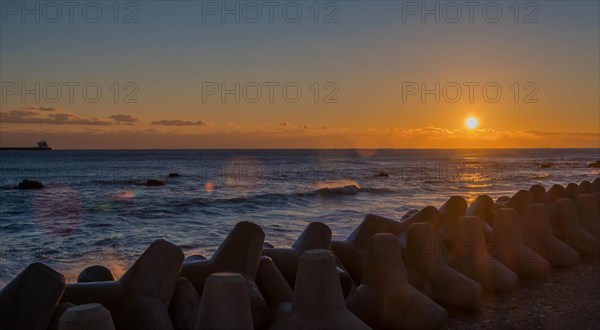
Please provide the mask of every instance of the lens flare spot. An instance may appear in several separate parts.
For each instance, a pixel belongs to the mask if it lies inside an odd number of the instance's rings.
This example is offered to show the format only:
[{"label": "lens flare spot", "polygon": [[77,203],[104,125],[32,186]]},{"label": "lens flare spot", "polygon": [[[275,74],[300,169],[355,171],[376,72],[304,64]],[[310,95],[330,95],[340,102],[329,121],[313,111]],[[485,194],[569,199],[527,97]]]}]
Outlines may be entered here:
[{"label": "lens flare spot", "polygon": [[98,210],[105,212],[110,210],[112,208],[112,204],[108,201],[101,202],[103,203],[98,204]]},{"label": "lens flare spot", "polygon": [[205,191],[208,193],[212,193],[212,192],[214,189],[214,185],[211,181],[207,181],[204,186]]},{"label": "lens flare spot", "polygon": [[113,199],[116,200],[128,200],[133,199],[136,195],[137,194],[133,191],[129,190],[128,191],[124,191],[116,193],[113,195]]}]

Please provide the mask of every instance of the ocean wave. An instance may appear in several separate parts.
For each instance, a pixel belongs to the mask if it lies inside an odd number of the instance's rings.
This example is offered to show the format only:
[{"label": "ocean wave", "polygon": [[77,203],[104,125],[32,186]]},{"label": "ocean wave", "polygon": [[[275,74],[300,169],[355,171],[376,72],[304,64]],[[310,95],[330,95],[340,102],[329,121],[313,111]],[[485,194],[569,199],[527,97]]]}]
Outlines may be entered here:
[{"label": "ocean wave", "polygon": [[177,203],[177,207],[200,206],[205,207],[225,205],[241,205],[239,204],[258,206],[267,206],[284,203],[305,204],[313,198],[320,197],[326,197],[330,198],[352,196],[360,193],[375,194],[391,194],[395,191],[387,188],[367,187],[364,188],[355,183],[344,185],[317,186],[318,188],[311,191],[286,193],[267,193],[229,198],[223,198],[215,199],[200,197]]},{"label": "ocean wave", "polygon": [[467,184],[463,185],[463,188],[470,189],[483,189],[492,187],[492,184],[486,183],[481,183],[477,184],[473,183],[475,184]]},{"label": "ocean wave", "polygon": [[533,173],[529,178],[529,179],[536,180],[543,179],[547,179],[552,177],[552,175],[548,173]]},{"label": "ocean wave", "polygon": [[361,190],[360,186],[357,185],[359,184],[349,184],[351,185],[346,185],[335,187],[325,187],[315,190],[316,193],[323,195],[356,195]]}]

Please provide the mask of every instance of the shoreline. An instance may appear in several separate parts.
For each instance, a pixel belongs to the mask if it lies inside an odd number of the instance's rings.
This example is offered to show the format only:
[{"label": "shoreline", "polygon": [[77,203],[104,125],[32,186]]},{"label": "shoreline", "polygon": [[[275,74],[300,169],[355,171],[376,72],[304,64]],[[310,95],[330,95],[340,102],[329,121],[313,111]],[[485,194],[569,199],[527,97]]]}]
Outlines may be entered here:
[{"label": "shoreline", "polygon": [[484,295],[478,310],[472,313],[450,310],[447,325],[447,329],[579,329],[596,329],[600,323],[600,259],[596,257],[584,257],[579,265],[564,269],[552,269],[546,280],[542,281],[536,280],[522,281],[518,290],[512,294],[496,295]]}]

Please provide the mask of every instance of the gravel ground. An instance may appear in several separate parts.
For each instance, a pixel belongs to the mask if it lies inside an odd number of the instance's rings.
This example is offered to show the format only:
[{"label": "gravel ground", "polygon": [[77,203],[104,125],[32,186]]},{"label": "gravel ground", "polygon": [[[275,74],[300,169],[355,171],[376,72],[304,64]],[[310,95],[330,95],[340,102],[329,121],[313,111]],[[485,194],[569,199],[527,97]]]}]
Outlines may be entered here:
[{"label": "gravel ground", "polygon": [[600,329],[600,258],[584,258],[579,265],[565,269],[554,269],[546,279],[539,281],[521,281],[519,290],[510,294],[484,296],[478,310],[470,313],[458,311],[449,311],[448,329],[586,329]]}]

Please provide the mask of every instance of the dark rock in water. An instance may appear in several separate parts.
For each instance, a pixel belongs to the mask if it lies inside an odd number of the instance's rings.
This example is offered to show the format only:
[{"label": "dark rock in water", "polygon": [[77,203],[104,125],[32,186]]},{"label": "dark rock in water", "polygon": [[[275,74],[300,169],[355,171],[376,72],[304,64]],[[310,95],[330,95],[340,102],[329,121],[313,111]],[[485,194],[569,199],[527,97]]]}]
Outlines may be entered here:
[{"label": "dark rock in water", "polygon": [[60,319],[61,317],[68,308],[75,306],[74,304],[68,302],[64,302],[57,305],[49,325],[48,324],[47,330],[59,330],[59,325]]},{"label": "dark rock in water", "polygon": [[176,287],[184,257],[182,249],[164,240],[156,240],[148,248],[119,280],[108,282],[97,282],[68,284],[62,299],[77,304],[99,303],[110,310],[116,329],[150,330],[155,329],[172,329],[172,324],[169,316],[168,307]]},{"label": "dark rock in water", "polygon": [[165,184],[161,181],[154,179],[148,179],[146,183],[147,186],[161,186]]},{"label": "dark rock in water", "polygon": [[272,329],[371,329],[346,308],[339,278],[336,272],[335,258],[329,250],[310,250],[303,253],[300,257],[295,285],[294,296],[290,314],[276,322]]},{"label": "dark rock in water", "polygon": [[380,177],[389,177],[389,174],[387,172],[383,171],[380,172],[375,176]]},{"label": "dark rock in water", "polygon": [[170,172],[168,176],[171,177],[180,177],[182,176],[178,173],[174,172],[171,173]]},{"label": "dark rock in water", "polygon": [[402,255],[402,248],[397,238],[390,234],[375,234],[369,240],[367,263],[363,276],[363,282],[348,298],[346,302],[349,310],[370,326],[376,329],[439,329],[447,319],[447,311],[408,283]]},{"label": "dark rock in water", "polygon": [[588,164],[588,168],[600,168],[600,160],[598,160],[596,161]]},{"label": "dark rock in water", "polygon": [[553,164],[548,162],[542,162],[538,164],[539,168],[548,168],[552,167]]},{"label": "dark rock in water", "polygon": [[213,273],[207,278],[202,297],[196,325],[195,329],[201,330],[208,329],[253,329],[253,320],[249,298],[247,293],[246,280],[241,274],[233,273]]},{"label": "dark rock in water", "polygon": [[206,260],[206,257],[205,257],[201,255],[190,255],[184,259],[184,263],[192,262],[197,261]]},{"label": "dark rock in water", "polygon": [[0,291],[0,329],[14,329],[45,330],[48,326],[65,288],[65,281],[64,276],[50,268],[40,263],[32,263]]},{"label": "dark rock in water", "polygon": [[18,188],[21,189],[40,189],[44,188],[43,184],[40,182],[32,180],[25,179],[20,182]]},{"label": "dark rock in water", "polygon": [[274,245],[270,243],[266,242],[264,242],[263,245],[263,249],[268,248],[274,248]]},{"label": "dark rock in water", "polygon": [[115,330],[115,328],[110,311],[100,304],[96,303],[91,303],[69,307],[60,318],[59,330],[64,330],[99,329],[106,330]]},{"label": "dark rock in water", "polygon": [[237,223],[210,259],[184,263],[181,272],[181,276],[188,278],[199,294],[203,292],[205,283],[210,274],[225,272],[241,274],[247,283],[247,289],[250,300],[253,321],[255,328],[262,328],[269,320],[271,312],[257,286],[255,281],[265,235],[261,227],[253,223],[244,221]]},{"label": "dark rock in water", "polygon": [[115,281],[115,277],[110,269],[100,265],[95,265],[86,268],[79,274],[77,279],[77,283],[94,282]]},{"label": "dark rock in water", "polygon": [[197,316],[200,305],[201,298],[189,280],[181,276],[178,281],[169,306],[169,313],[173,326],[174,330],[194,330],[197,320]]}]

